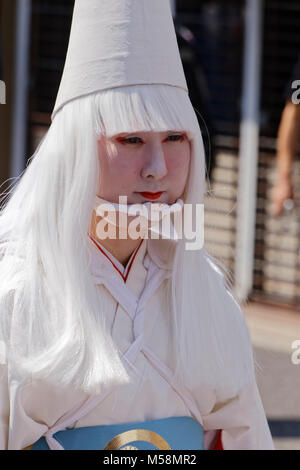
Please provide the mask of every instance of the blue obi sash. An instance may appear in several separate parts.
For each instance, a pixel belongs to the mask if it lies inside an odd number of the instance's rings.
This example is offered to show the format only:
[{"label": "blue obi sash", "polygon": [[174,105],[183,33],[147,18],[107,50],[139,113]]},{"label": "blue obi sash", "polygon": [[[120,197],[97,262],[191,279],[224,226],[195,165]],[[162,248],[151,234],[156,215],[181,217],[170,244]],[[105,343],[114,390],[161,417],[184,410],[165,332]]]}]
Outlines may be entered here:
[{"label": "blue obi sash", "polygon": [[[62,445],[65,450],[164,450],[168,449],[175,450],[204,450],[204,435],[202,425],[191,417],[173,417],[169,418],[123,424],[92,426],[59,431],[52,436]],[[45,437],[41,437],[32,447],[31,450],[49,450]]]}]

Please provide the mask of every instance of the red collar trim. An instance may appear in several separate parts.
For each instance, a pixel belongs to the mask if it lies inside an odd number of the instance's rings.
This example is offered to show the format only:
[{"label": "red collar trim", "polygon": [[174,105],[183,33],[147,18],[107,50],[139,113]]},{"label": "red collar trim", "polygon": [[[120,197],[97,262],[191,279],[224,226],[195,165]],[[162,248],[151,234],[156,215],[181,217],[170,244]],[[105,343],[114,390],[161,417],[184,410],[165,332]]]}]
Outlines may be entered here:
[{"label": "red collar trim", "polygon": [[125,283],[127,281],[128,275],[132,266],[134,260],[141,245],[143,241],[143,238],[141,241],[139,245],[136,250],[127,270],[127,272],[125,276],[124,275],[118,268],[110,258],[103,250],[99,244],[89,235],[90,238],[95,245],[102,253],[111,263],[118,273],[119,273]]}]

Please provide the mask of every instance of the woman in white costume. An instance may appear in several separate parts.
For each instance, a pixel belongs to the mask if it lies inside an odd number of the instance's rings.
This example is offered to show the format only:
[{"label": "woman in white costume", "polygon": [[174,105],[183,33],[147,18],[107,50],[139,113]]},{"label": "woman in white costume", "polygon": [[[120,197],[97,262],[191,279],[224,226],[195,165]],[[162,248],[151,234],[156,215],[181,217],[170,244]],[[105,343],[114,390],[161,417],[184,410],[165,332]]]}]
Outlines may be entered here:
[{"label": "woman in white costume", "polygon": [[[99,238],[96,224],[105,218],[95,217],[102,202],[117,204],[119,195],[127,196],[128,207],[136,203],[151,207],[150,196],[137,193],[164,191],[156,201],[183,212],[182,204],[202,204],[205,190],[205,162],[200,130],[188,93],[180,59],[168,0],[76,0],[67,59],[50,127],[20,179],[4,202],[0,215],[0,449],[42,448],[47,449],[129,448],[215,449],[275,449],[256,384],[251,344],[242,311],[233,297],[224,276],[204,247],[187,250],[185,236],[113,240]],[[148,220],[149,233],[154,228]]]}]

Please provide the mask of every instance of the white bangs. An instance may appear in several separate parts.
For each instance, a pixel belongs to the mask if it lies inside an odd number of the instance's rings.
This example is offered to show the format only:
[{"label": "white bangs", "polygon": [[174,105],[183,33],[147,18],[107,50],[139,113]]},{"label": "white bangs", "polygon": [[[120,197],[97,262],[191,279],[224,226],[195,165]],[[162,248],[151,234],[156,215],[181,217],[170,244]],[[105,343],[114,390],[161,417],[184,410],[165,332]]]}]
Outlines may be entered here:
[{"label": "white bangs", "polygon": [[172,130],[185,131],[191,139],[199,129],[198,122],[187,92],[181,88],[167,85],[156,85],[137,85],[110,89],[102,91],[94,95],[96,114],[95,118],[96,124],[96,131],[98,135],[104,134],[108,137],[121,133],[144,132],[150,131],[161,132]]}]

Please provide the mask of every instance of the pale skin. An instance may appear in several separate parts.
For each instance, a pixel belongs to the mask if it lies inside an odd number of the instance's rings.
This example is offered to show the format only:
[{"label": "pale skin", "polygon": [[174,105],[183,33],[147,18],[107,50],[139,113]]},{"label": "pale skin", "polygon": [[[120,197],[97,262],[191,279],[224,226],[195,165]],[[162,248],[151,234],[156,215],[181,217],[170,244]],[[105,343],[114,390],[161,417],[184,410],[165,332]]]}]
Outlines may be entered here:
[{"label": "pale skin", "polygon": [[[186,134],[181,131],[172,130],[165,132],[138,132],[128,134],[124,133],[113,136],[109,138],[103,137],[98,141],[98,154],[100,166],[101,178],[99,186],[98,196],[110,202],[119,203],[119,196],[127,196],[128,205],[150,201],[138,192],[153,192],[165,191],[155,202],[173,204],[183,194],[188,178],[191,154],[190,142]],[[125,266],[133,252],[140,243],[140,239],[135,240],[128,237],[120,240],[108,238],[100,240],[96,234],[96,224],[100,219],[93,210],[90,232],[92,236]]]},{"label": "pale skin", "polygon": [[277,181],[272,191],[272,199],[274,207],[274,215],[278,216],[282,213],[284,200],[294,198],[292,182],[292,164],[300,143],[300,105],[288,101],[283,111],[279,128],[277,140],[277,153],[276,157],[277,167]]}]

